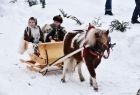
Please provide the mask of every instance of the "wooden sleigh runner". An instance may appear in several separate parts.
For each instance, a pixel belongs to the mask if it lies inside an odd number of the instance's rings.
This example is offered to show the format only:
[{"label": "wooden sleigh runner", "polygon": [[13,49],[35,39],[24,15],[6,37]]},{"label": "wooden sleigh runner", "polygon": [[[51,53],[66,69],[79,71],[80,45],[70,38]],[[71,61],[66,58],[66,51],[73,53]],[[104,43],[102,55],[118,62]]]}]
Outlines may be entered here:
[{"label": "wooden sleigh runner", "polygon": [[[25,63],[26,64],[28,69],[32,71],[35,71],[41,73],[43,75],[45,75],[47,73],[48,69],[47,69],[43,71],[41,70],[44,69],[46,67],[47,67],[51,68],[52,66],[52,65],[56,67],[56,71],[58,69],[62,69],[63,67],[63,63],[61,62],[54,65],[53,64],[54,62],[63,56],[64,56],[63,49],[63,43],[62,41],[60,42],[56,42],[40,43],[38,46],[40,54],[39,57],[35,55],[33,55],[31,56],[31,60],[25,61],[27,60],[20,59],[21,64],[22,63]],[[27,49],[28,46],[28,42],[24,42],[27,44],[25,45]]]}]

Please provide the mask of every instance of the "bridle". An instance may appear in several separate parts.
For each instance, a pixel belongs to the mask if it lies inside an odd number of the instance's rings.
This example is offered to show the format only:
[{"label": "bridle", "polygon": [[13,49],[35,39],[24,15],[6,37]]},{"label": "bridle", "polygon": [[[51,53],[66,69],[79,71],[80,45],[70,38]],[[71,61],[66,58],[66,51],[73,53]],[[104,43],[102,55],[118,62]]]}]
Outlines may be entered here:
[{"label": "bridle", "polygon": [[[103,44],[98,42],[98,40],[95,45],[91,47],[87,48],[85,48],[86,53],[88,53],[95,57],[99,59],[99,58],[104,57],[102,58],[108,59],[108,58],[110,54],[110,48],[108,43],[108,45],[104,43]],[[105,50],[107,50],[108,56],[105,56],[104,53]],[[84,55],[85,55],[85,54],[84,53]]]},{"label": "bridle", "polygon": [[[108,43],[101,43],[101,42],[97,40],[97,43],[99,47],[98,51],[97,51],[99,56],[103,56],[105,59],[109,59],[108,58],[110,54],[110,52],[109,41],[106,42]],[[104,53],[106,50],[108,54],[108,56],[105,56]]]}]

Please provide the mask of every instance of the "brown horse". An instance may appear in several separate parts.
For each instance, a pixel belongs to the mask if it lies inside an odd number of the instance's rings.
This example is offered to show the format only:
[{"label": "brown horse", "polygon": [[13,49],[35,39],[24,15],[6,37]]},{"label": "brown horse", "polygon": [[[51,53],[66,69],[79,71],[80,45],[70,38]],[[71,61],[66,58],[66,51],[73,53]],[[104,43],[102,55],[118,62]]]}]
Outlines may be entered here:
[{"label": "brown horse", "polygon": [[[64,42],[64,54],[66,55],[86,45],[89,45],[89,47],[84,49],[83,51],[79,52],[76,54],[70,57],[64,61],[63,75],[61,81],[64,82],[65,82],[65,75],[67,71],[74,71],[74,70],[76,66],[78,67],[78,71],[79,77],[81,81],[84,81],[84,78],[81,71],[81,65],[83,62],[83,61],[85,62],[91,77],[90,78],[90,83],[94,88],[94,90],[98,91],[98,86],[96,80],[96,75],[95,70],[100,63],[102,57],[107,58],[109,55],[109,44],[108,37],[109,31],[107,30],[95,29],[93,26],[89,25],[89,27],[87,31],[82,31],[69,32],[65,35]],[[105,51],[106,50],[107,50],[108,56],[105,57],[104,53]]]}]

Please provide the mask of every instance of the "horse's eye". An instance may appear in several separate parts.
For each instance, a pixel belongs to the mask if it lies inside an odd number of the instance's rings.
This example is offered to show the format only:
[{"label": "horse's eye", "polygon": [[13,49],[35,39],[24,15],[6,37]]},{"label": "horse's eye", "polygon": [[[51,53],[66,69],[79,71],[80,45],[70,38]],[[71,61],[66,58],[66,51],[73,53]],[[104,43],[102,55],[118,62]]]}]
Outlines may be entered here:
[{"label": "horse's eye", "polygon": [[98,38],[100,37],[99,33],[95,33],[95,37]]}]

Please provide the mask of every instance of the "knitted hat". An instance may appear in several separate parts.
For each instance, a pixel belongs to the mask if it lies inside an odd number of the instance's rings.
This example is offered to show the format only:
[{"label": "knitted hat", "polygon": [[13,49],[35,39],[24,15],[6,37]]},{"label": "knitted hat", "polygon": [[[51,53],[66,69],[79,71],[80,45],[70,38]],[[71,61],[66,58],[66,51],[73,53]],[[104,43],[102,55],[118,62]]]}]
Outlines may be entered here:
[{"label": "knitted hat", "polygon": [[56,15],[58,16],[54,16],[53,19],[55,21],[57,21],[61,23],[63,22],[63,20],[61,16],[62,15]]}]

